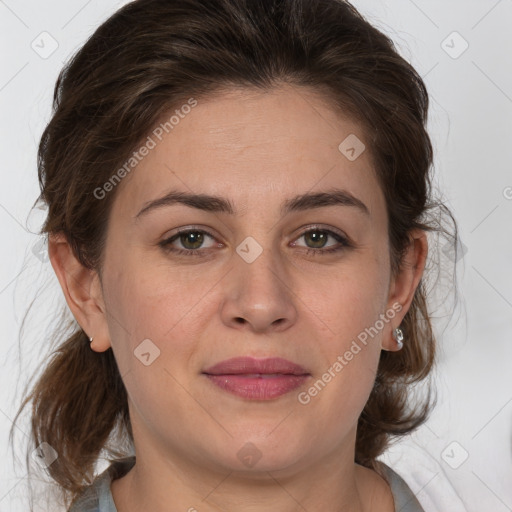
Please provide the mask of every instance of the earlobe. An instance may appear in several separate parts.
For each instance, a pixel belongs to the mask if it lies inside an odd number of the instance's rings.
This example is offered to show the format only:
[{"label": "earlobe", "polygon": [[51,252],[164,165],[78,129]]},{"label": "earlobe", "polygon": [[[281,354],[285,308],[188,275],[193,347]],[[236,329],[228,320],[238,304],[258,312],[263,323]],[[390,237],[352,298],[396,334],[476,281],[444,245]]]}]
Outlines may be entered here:
[{"label": "earlobe", "polygon": [[382,345],[382,349],[392,351],[396,351],[402,348],[403,333],[397,331],[402,321],[409,309],[414,297],[417,288],[423,275],[428,251],[428,243],[425,231],[418,229],[410,232],[410,243],[403,257],[400,267],[395,276],[391,278],[387,307],[390,308],[397,303],[401,305],[400,311],[394,317],[390,324],[390,328],[383,333]]},{"label": "earlobe", "polygon": [[110,343],[103,299],[98,275],[95,271],[84,267],[76,257],[64,234],[49,234],[48,247],[50,261],[55,272],[68,305],[75,319],[88,337],[95,337],[90,349],[100,352],[106,350],[110,347]]}]

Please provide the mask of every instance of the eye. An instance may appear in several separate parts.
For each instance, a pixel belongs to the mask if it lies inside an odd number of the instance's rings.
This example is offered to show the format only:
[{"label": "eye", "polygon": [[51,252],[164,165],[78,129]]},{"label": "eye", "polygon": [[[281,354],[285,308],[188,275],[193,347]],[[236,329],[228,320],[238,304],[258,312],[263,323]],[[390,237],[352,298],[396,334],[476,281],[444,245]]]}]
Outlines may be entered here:
[{"label": "eye", "polygon": [[[158,244],[164,251],[178,255],[191,256],[204,256],[208,249],[223,246],[220,242],[215,242],[215,236],[205,230],[196,228],[180,229],[177,233],[162,241]],[[311,227],[300,235],[298,239],[303,238],[306,242],[306,246],[300,245],[295,242],[291,244],[294,247],[305,247],[307,255],[314,255],[338,252],[352,246],[346,237],[339,233],[318,227]],[[208,246],[204,247],[205,241],[210,238],[213,242]],[[337,244],[326,245],[329,239],[334,240]],[[175,245],[180,244],[181,248]]]},{"label": "eye", "polygon": [[[204,249],[203,245],[208,237],[209,239],[215,240],[214,236],[207,231],[200,229],[183,229],[169,238],[164,240],[157,245],[161,246],[165,251],[181,255],[194,256],[201,256],[203,251],[199,251],[199,249]],[[179,243],[184,248],[175,247],[175,243]],[[213,247],[217,244],[212,244],[208,247]]]},{"label": "eye", "polygon": [[[313,227],[305,231],[300,235],[299,239],[303,237],[306,242],[306,246],[299,245],[299,247],[306,247],[307,249],[306,253],[314,255],[338,252],[351,246],[346,237],[331,230],[319,228],[320,227]],[[339,244],[330,245],[326,245],[329,238],[333,239]],[[297,246],[297,244],[293,242],[292,246]],[[329,247],[326,250],[325,247]]]}]

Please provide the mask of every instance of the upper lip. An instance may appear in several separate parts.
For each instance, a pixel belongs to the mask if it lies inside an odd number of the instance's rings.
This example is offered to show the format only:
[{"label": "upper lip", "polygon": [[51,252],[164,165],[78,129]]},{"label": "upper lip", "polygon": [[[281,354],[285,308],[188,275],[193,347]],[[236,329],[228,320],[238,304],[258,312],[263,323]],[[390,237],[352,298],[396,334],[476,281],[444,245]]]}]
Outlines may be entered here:
[{"label": "upper lip", "polygon": [[230,374],[234,375],[247,374],[278,374],[301,375],[310,375],[305,369],[299,365],[282,358],[266,358],[258,359],[251,357],[234,357],[220,362],[204,370],[203,373],[214,375],[225,375]]}]

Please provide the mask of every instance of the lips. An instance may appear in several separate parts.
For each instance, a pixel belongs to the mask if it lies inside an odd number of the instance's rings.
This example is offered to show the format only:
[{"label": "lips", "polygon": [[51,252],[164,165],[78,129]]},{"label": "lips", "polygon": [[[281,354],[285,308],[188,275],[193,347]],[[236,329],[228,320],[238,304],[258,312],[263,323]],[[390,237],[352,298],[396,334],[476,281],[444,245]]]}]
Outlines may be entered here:
[{"label": "lips", "polygon": [[257,359],[249,357],[237,357],[220,362],[202,372],[211,375],[242,375],[253,376],[260,375],[264,376],[275,375],[310,375],[305,369],[299,365],[282,358],[273,358]]},{"label": "lips", "polygon": [[249,400],[270,400],[290,392],[303,384],[310,375],[303,367],[290,361],[280,358],[257,359],[249,357],[240,357],[223,361],[207,369],[203,372],[209,380],[219,388],[230,393]]}]

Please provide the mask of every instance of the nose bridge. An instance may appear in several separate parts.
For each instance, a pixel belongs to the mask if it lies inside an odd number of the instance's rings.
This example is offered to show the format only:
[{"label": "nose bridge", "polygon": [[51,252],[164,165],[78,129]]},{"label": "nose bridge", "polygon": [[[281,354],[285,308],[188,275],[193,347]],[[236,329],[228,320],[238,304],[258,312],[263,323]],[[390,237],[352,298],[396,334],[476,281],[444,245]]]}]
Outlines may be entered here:
[{"label": "nose bridge", "polygon": [[284,328],[295,320],[296,312],[286,272],[279,252],[272,249],[270,235],[265,237],[261,236],[260,240],[265,239],[264,245],[259,243],[254,237],[247,237],[237,247],[233,263],[235,267],[228,275],[230,282],[227,291],[223,308],[223,320],[231,325],[250,324],[254,330],[261,331],[278,326]]},{"label": "nose bridge", "polygon": [[[281,258],[278,252],[273,249],[270,235],[264,237],[260,235],[261,245],[254,237],[248,237],[239,244],[236,249],[238,261],[235,258],[237,269],[239,272],[240,284],[242,288],[239,292],[262,295],[270,299],[275,295],[284,295],[285,282],[286,278],[284,274],[284,270]],[[280,278],[277,277],[281,274]]]},{"label": "nose bridge", "polygon": [[279,268],[283,272],[279,256],[268,246],[259,251],[254,247],[253,242],[245,242],[242,246],[242,243],[237,250],[239,261],[236,263],[240,270],[241,283],[248,291],[255,292],[263,292],[267,294],[272,294],[280,291],[277,289],[285,285],[282,280],[278,280]]}]

